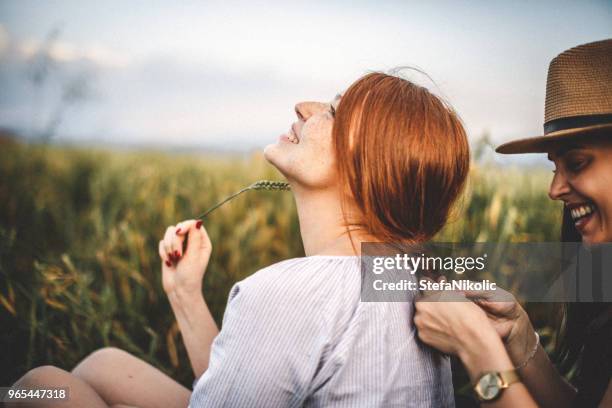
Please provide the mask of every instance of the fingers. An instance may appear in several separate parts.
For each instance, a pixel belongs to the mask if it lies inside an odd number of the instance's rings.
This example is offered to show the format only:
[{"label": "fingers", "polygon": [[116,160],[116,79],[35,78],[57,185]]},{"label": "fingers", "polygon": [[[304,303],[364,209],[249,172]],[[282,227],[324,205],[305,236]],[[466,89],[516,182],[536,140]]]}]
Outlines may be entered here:
[{"label": "fingers", "polygon": [[178,262],[183,254],[183,241],[185,240],[185,236],[180,234],[183,223],[180,223],[175,226],[169,226],[166,230],[163,238],[160,242],[160,256],[167,266],[171,266],[174,263]]},{"label": "fingers", "polygon": [[197,222],[190,224],[189,235],[186,252],[186,256],[192,257],[193,256],[209,256],[212,249],[212,245],[206,230],[203,226],[202,221],[198,220],[192,220]]},{"label": "fingers", "polygon": [[191,219],[192,220],[188,220],[178,223],[176,226],[176,232],[175,232],[177,236],[185,236],[190,230],[194,228],[198,229],[202,226],[202,222],[201,220]]},{"label": "fingers", "polygon": [[199,256],[202,251],[210,253],[212,246],[209,238],[205,230],[202,226],[202,221],[193,219],[180,222],[175,226],[171,226],[167,228],[163,238],[159,245],[159,252],[160,256],[166,265],[176,263],[181,259],[191,254]]},{"label": "fingers", "polygon": [[[441,294],[440,291],[434,290],[421,290],[419,295],[416,301],[423,302],[437,301]],[[434,283],[435,282],[432,278],[428,277],[424,277],[420,280],[423,280]]]},{"label": "fingers", "polygon": [[421,278],[424,280],[432,284],[432,288],[427,290],[420,290],[420,295],[416,298],[417,302],[471,302],[461,291],[447,289],[435,284],[446,283],[446,278],[442,276],[434,280],[428,277]]},{"label": "fingers", "polygon": [[175,233],[181,244],[181,248],[184,252],[187,255],[188,251],[189,242],[193,241],[198,239],[194,231],[199,229],[203,225],[201,220],[190,219],[177,224]]},{"label": "fingers", "polygon": [[172,264],[164,246],[164,241],[162,240],[160,241],[159,242],[158,248],[160,259],[161,257],[162,262],[164,262],[167,267],[171,267],[173,265]]},{"label": "fingers", "polygon": [[495,302],[515,302],[516,300],[513,294],[498,286],[493,290],[469,290],[463,291],[466,297],[474,300],[478,298],[488,301]]},{"label": "fingers", "polygon": [[463,292],[465,296],[471,299],[481,299],[488,300],[490,299],[495,295],[495,291],[491,290],[465,290],[461,292]]},{"label": "fingers", "polygon": [[515,298],[511,293],[506,291],[502,289],[496,289],[494,290],[472,290],[462,291],[465,296],[475,302],[483,304],[496,303],[512,303],[517,302]]},{"label": "fingers", "polygon": [[183,237],[176,236],[176,226],[169,226],[166,230],[163,240],[164,244],[163,245],[167,255],[171,262],[177,262],[182,254],[182,241]]},{"label": "fingers", "polygon": [[[437,285],[433,285],[433,288],[428,290],[420,290],[421,296],[416,300],[421,301],[432,302],[444,300],[444,299],[448,300],[454,298],[464,299],[463,295],[458,296],[452,291],[440,289],[436,289]],[[426,280],[432,284],[438,284],[446,282],[446,278],[443,276],[438,276],[435,280],[429,277],[423,277],[422,280]]]}]

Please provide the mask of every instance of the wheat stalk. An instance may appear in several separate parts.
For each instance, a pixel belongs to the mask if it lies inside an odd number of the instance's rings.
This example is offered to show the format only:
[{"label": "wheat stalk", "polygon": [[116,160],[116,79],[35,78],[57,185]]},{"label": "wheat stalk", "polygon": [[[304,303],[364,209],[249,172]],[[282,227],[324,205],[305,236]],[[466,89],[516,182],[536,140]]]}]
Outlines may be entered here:
[{"label": "wheat stalk", "polygon": [[286,191],[291,189],[289,183],[280,181],[260,180],[244,188],[229,196],[206,211],[195,218],[198,219],[202,219],[213,211],[232,199],[241,194],[247,191],[252,190],[280,191]]}]

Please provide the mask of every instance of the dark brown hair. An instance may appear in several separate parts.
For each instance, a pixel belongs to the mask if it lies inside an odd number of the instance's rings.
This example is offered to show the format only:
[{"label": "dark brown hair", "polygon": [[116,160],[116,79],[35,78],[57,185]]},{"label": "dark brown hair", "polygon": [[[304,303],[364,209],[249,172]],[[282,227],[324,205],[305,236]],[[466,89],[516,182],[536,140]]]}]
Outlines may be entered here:
[{"label": "dark brown hair", "polygon": [[[602,398],[609,381],[609,368],[612,350],[610,343],[612,332],[610,320],[602,328],[595,324],[608,308],[612,307],[612,303],[600,302],[572,302],[561,305],[559,320],[557,328],[557,340],[555,346],[554,359],[561,373],[572,376],[575,384],[578,388],[578,394],[573,404],[575,406],[597,406]],[[561,242],[581,242],[582,238],[575,226],[569,210],[564,207],[561,234]]]},{"label": "dark brown hair", "polygon": [[428,90],[405,79],[381,73],[371,73],[359,79],[344,93],[338,106],[332,133],[340,180],[346,188],[346,196],[353,198],[360,212],[359,219],[350,219],[350,224],[362,227],[380,241],[387,242],[417,243],[429,240],[444,226],[451,208],[464,186],[469,169],[469,147],[465,131],[456,113]]}]

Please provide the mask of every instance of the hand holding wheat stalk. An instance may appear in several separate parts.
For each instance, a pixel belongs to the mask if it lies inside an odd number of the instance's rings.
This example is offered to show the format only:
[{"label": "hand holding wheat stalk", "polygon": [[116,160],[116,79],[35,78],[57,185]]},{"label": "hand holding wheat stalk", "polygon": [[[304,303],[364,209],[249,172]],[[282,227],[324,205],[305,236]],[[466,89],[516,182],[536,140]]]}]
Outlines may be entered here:
[{"label": "hand holding wheat stalk", "polygon": [[229,196],[209,209],[195,218],[201,220],[207,215],[227,202],[230,201],[242,193],[251,190],[283,191],[291,190],[289,183],[280,181],[260,180],[244,188]]}]

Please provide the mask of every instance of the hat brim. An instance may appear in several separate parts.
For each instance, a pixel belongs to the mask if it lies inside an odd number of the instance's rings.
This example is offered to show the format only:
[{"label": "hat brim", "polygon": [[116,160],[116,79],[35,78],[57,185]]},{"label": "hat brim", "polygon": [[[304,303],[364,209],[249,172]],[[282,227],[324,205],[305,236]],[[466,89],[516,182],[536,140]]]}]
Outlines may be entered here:
[{"label": "hat brim", "polygon": [[495,151],[498,153],[507,154],[534,153],[542,153],[549,152],[552,146],[558,143],[563,143],[586,135],[605,134],[605,132],[612,129],[612,123],[578,128],[570,129],[553,132],[543,136],[534,137],[516,140],[505,143],[497,147]]}]

